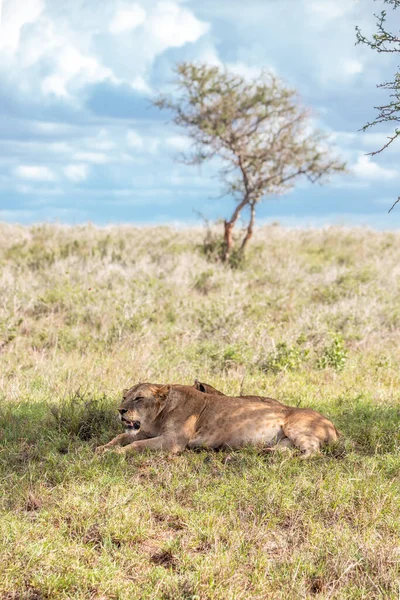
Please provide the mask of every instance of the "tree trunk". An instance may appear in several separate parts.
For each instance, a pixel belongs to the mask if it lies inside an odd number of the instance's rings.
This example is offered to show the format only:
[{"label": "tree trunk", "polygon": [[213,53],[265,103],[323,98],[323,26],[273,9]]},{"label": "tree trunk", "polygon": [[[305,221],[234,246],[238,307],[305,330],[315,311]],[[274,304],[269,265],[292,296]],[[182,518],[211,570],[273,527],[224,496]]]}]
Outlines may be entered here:
[{"label": "tree trunk", "polygon": [[246,247],[248,243],[252,237],[255,217],[255,203],[253,202],[250,209],[251,211],[249,223],[247,229],[246,234],[243,240],[240,248],[241,252],[244,252]]},{"label": "tree trunk", "polygon": [[223,261],[226,262],[229,258],[233,245],[233,230],[234,224],[232,221],[228,221],[224,220],[224,244]]},{"label": "tree trunk", "polygon": [[229,259],[230,253],[233,247],[233,229],[240,215],[241,211],[248,203],[248,197],[246,196],[240,203],[236,208],[230,220],[228,221],[224,220],[224,250],[222,259],[224,263]]}]

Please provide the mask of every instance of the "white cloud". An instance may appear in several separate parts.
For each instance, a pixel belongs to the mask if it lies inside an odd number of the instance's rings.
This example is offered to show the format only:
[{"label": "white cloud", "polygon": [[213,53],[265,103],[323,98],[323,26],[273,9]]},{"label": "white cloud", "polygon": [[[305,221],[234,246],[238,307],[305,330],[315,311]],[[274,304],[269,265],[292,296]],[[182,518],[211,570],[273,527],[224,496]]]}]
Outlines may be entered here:
[{"label": "white cloud", "polygon": [[136,26],[133,33],[123,33],[105,36],[103,45],[97,45],[98,55],[104,65],[108,66],[116,77],[142,92],[147,93],[151,92],[148,81],[149,72],[155,59],[171,48],[177,48],[198,41],[209,29],[209,23],[199,20],[188,6],[184,6],[180,1],[161,1],[149,0],[140,4],[146,8],[146,18],[141,24]]},{"label": "white cloud", "polygon": [[154,138],[150,138],[145,141],[145,146],[147,151],[151,154],[156,154],[158,151],[160,147],[160,139]]},{"label": "white cloud", "polygon": [[110,25],[110,31],[115,34],[133,30],[144,22],[146,18],[146,11],[138,4],[134,4],[132,5],[124,5],[117,10]]},{"label": "white cloud", "polygon": [[337,57],[333,54],[326,53],[315,60],[317,66],[316,73],[321,87],[334,88],[339,85],[343,87],[344,86],[350,85],[355,76],[364,71],[364,66],[360,61],[354,60],[346,56]]},{"label": "white cloud", "polygon": [[[231,63],[227,65],[229,69],[236,74],[244,78],[249,80],[259,78],[263,70],[263,66],[250,65],[240,61],[235,63]],[[273,68],[269,67],[268,70],[270,72],[274,72]]]},{"label": "white cloud", "polygon": [[0,5],[0,49],[5,50],[11,53],[15,52],[19,46],[21,30],[24,25],[31,23],[37,20],[44,8],[44,0],[24,0],[23,5],[23,9],[20,3],[13,0],[5,0],[2,11]]},{"label": "white cloud", "polygon": [[360,154],[355,165],[351,166],[351,171],[360,179],[368,181],[373,181],[392,180],[398,178],[400,174],[397,170],[383,167],[372,161],[370,156]]},{"label": "white cloud", "polygon": [[327,22],[337,19],[344,16],[353,10],[355,3],[348,0],[312,0],[309,4],[306,0],[306,6],[310,12],[314,15],[316,20],[321,24]]},{"label": "white cloud", "polygon": [[[375,132],[370,131],[368,132],[360,132],[360,140],[362,145],[366,150],[367,152],[371,152],[376,151],[380,149],[389,142],[389,138],[393,136],[394,132],[393,131],[389,131],[385,133]],[[392,154],[398,155],[399,150],[399,146],[400,140],[396,140],[388,146],[385,150],[385,155]]]},{"label": "white cloud", "polygon": [[40,166],[22,165],[15,168],[14,173],[17,177],[28,180],[35,181],[55,181],[56,177],[51,169],[45,166]]},{"label": "white cloud", "polygon": [[208,42],[201,48],[197,55],[197,60],[200,62],[208,64],[208,65],[221,67],[223,64],[218,55],[218,53],[214,45]]},{"label": "white cloud", "polygon": [[[17,184],[15,189],[18,193],[22,194],[31,195],[35,195],[40,194],[40,198],[47,196],[62,196],[64,193],[62,189],[52,186],[48,188],[40,186],[39,190],[35,184],[26,185],[28,184]],[[40,203],[36,202],[34,203],[37,205]]]},{"label": "white cloud", "polygon": [[[338,85],[349,85],[352,79],[365,70],[370,74],[370,69],[365,69],[365,64],[370,60],[361,46],[355,46],[355,37],[354,24],[361,24],[359,13],[355,14],[359,3],[355,0],[299,0],[293,3],[293,10],[288,13],[285,27],[290,34],[293,57],[293,65],[302,64],[303,68],[308,64],[313,66],[310,72],[310,79],[314,78],[319,87],[332,88]],[[297,26],[298,21],[307,22],[306,28],[307,44],[303,43],[305,30]],[[289,0],[279,3],[288,6]],[[274,39],[275,34],[271,32]]]},{"label": "white cloud", "polygon": [[[0,51],[4,49],[8,52],[0,52],[0,68],[12,86],[26,95],[37,94],[56,96],[77,105],[81,103],[83,95],[78,92],[87,85],[107,80],[116,83],[125,83],[146,94],[152,93],[147,80],[154,59],[168,49],[196,41],[209,30],[209,24],[199,20],[189,8],[180,4],[180,0],[129,2],[110,1],[96,4],[93,0],[71,0],[70,10],[66,12],[59,1],[45,4],[44,0],[5,0],[0,36]],[[23,10],[19,7],[23,1]]]},{"label": "white cloud", "polygon": [[344,73],[351,76],[351,75],[355,75],[361,73],[363,70],[363,65],[359,60],[351,59],[345,59],[341,65]]},{"label": "white cloud", "polygon": [[67,97],[69,94],[67,90],[69,84],[76,78],[85,84],[103,80],[108,78],[112,81],[114,78],[111,70],[99,64],[97,60],[90,56],[84,56],[79,50],[72,46],[67,46],[59,52],[56,61],[56,74],[47,77],[43,80],[42,89],[45,93],[53,93],[59,96]]},{"label": "white cloud", "polygon": [[338,144],[351,145],[355,143],[357,141],[358,137],[357,133],[353,132],[341,131],[334,131],[330,133],[330,139],[334,142]]},{"label": "white cloud", "polygon": [[72,149],[67,143],[63,142],[53,142],[47,146],[47,147],[51,153],[52,152],[59,154],[70,154],[72,153]]},{"label": "white cloud", "polygon": [[188,42],[194,42],[207,32],[209,28],[208,24],[197,19],[191,11],[171,1],[158,2],[153,12],[149,15],[147,29],[148,32],[160,48],[179,47]]},{"label": "white cloud", "polygon": [[166,139],[166,144],[171,148],[175,150],[181,151],[185,151],[189,149],[191,145],[191,143],[190,139],[184,136],[181,136],[177,135],[175,136],[171,136]]},{"label": "white cloud", "polygon": [[[161,140],[158,138],[150,135],[145,137],[138,134],[135,130],[131,129],[125,136],[125,140],[129,147],[139,151],[141,155],[146,154],[156,154],[158,151],[160,146]],[[122,158],[131,158],[128,154]]]},{"label": "white cloud", "polygon": [[[45,95],[50,94],[71,99],[71,92],[69,88],[73,85],[75,89],[87,84],[113,78],[113,72],[106,66],[101,64],[93,53],[92,46],[92,37],[97,32],[93,23],[84,34],[75,28],[72,17],[75,14],[71,8],[71,17],[54,5],[50,3],[45,7],[43,0],[23,0],[23,10],[21,10],[21,2],[6,0],[0,34],[0,50],[5,49],[0,55],[0,63],[10,81],[25,94],[41,92]],[[43,60],[46,66],[45,71],[40,67]],[[83,7],[79,6],[77,12],[81,11],[84,16]],[[43,72],[47,72],[44,77]]]},{"label": "white cloud", "polygon": [[147,83],[142,75],[137,75],[130,81],[130,85],[135,89],[139,91],[151,95],[152,91],[150,87]]},{"label": "white cloud", "polygon": [[53,134],[62,135],[69,132],[70,126],[66,124],[62,123],[41,121],[33,121],[31,124],[31,131],[35,133],[48,134]]},{"label": "white cloud", "polygon": [[129,146],[139,149],[143,147],[143,141],[141,137],[136,131],[132,130],[130,130],[126,135],[127,142]]},{"label": "white cloud", "polygon": [[99,164],[104,164],[109,162],[108,157],[104,153],[94,152],[89,152],[83,151],[85,152],[78,152],[74,155],[74,159],[78,161],[85,161],[90,163]]},{"label": "white cloud", "polygon": [[61,47],[63,42],[67,43],[67,36],[65,24],[59,24],[54,21],[43,11],[37,20],[31,24],[29,28],[24,29],[18,48],[15,59],[20,68],[26,69],[31,68],[35,65],[43,58],[53,60],[56,56],[57,50]]},{"label": "white cloud", "polygon": [[64,172],[67,178],[74,182],[80,182],[86,179],[88,175],[88,166],[84,164],[71,164],[64,167]]},{"label": "white cloud", "polygon": [[99,150],[105,151],[109,151],[115,149],[116,145],[116,143],[110,139],[103,139],[99,138],[95,140],[95,147]]},{"label": "white cloud", "polygon": [[53,94],[57,96],[64,97],[69,97],[65,87],[66,81],[62,76],[56,75],[46,77],[43,81],[42,86],[42,91],[46,94]]},{"label": "white cloud", "polygon": [[[384,132],[360,131],[334,131],[330,133],[330,140],[339,146],[342,146],[352,151],[364,149],[365,153],[377,151],[387,144],[393,133],[389,131],[385,133]],[[385,156],[389,155],[398,154],[400,140],[398,140],[389,145],[385,150]]]}]

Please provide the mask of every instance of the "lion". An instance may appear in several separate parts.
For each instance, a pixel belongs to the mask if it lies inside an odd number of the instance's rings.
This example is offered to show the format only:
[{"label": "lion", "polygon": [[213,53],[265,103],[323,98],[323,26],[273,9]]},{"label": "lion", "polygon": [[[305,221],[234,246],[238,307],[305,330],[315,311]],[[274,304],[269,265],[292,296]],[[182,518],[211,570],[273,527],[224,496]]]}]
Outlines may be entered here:
[{"label": "lion", "polygon": [[96,449],[98,453],[117,447],[117,452],[123,454],[153,450],[162,450],[172,453],[178,453],[188,448],[208,448],[212,449],[225,448],[237,449],[249,445],[266,448],[270,450],[281,448],[298,448],[302,453],[302,458],[308,458],[319,452],[323,445],[335,442],[338,438],[338,433],[334,425],[325,417],[319,413],[309,409],[289,407],[278,403],[272,405],[258,396],[234,397],[203,393],[191,386],[141,383],[134,386],[123,395],[123,401],[119,409],[120,418],[126,429],[125,433],[118,435],[107,444]]}]

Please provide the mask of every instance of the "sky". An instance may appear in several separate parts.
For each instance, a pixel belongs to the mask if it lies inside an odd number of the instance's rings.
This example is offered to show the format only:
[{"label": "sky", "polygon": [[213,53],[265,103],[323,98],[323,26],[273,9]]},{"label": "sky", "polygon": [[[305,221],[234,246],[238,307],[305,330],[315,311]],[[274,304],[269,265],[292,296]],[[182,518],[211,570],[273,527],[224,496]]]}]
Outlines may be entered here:
[{"label": "sky", "polygon": [[[317,226],[331,224],[367,225],[381,229],[400,228],[400,204],[387,214],[400,192],[399,142],[391,145],[385,152],[373,157],[367,155],[383,145],[392,131],[388,127],[359,130],[377,114],[373,107],[387,102],[387,93],[375,85],[392,78],[398,66],[396,55],[378,55],[365,46],[355,44],[355,25],[368,34],[375,30],[373,13],[383,8],[380,0],[106,0],[0,0],[0,220],[15,223],[59,222],[73,224],[91,222],[101,225],[119,222],[189,224],[199,223],[199,213],[210,220],[228,217],[234,207],[233,198],[221,197],[215,164],[191,167],[176,162],[177,155],[191,145],[185,134],[152,105],[151,99],[171,88],[174,64],[183,60],[224,66],[246,77],[257,77],[262,69],[270,70],[298,91],[303,103],[313,110],[313,122],[327,132],[332,150],[348,162],[349,174],[334,177],[324,187],[301,181],[286,196],[265,198],[257,210],[259,222],[277,222],[291,226]],[[389,23],[400,30],[399,14],[387,7]]]}]

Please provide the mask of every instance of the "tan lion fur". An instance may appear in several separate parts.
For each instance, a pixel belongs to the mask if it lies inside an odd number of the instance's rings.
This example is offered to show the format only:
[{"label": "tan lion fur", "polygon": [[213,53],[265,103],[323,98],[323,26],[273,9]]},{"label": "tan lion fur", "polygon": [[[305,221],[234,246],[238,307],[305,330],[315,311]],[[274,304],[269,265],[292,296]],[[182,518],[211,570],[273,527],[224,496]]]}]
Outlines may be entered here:
[{"label": "tan lion fur", "polygon": [[270,448],[287,447],[297,447],[306,458],[318,452],[322,445],[334,442],[338,439],[338,432],[332,423],[324,416],[313,410],[286,406],[275,400],[256,396],[234,397],[200,392],[194,386],[168,385],[144,383],[134,386],[124,394],[124,398],[119,410],[122,420],[127,427],[141,427],[137,430],[129,429],[104,446],[97,448],[98,453],[117,446],[120,453],[139,452],[146,449],[163,450],[174,453],[195,447],[214,448],[226,447],[235,449],[248,445]]}]

